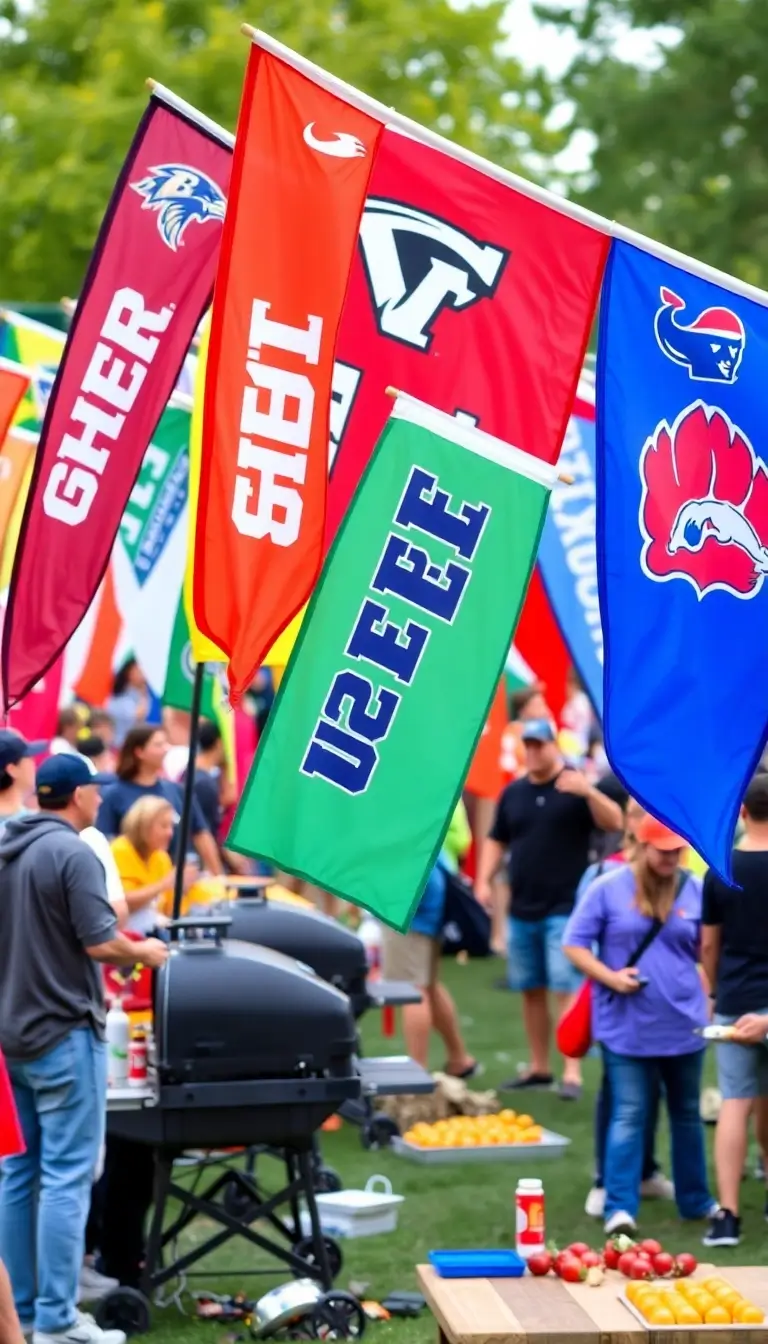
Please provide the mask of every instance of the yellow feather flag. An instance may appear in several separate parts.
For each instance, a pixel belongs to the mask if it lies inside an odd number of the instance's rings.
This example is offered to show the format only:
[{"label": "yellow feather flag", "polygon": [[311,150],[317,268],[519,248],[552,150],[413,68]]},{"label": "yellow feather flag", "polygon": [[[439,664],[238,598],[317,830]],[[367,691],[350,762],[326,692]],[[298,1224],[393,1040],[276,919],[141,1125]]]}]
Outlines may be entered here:
[{"label": "yellow feather flag", "polygon": [[9,586],[21,525],[34,466],[34,452],[28,462],[12,509],[9,517],[5,534],[2,540],[2,551],[0,561],[0,591],[4,591]]},{"label": "yellow feather flag", "polygon": [[[194,618],[193,601],[193,581],[196,527],[202,445],[202,431],[205,382],[210,323],[207,317],[201,331],[196,372],[190,436],[188,549],[184,585],[184,607],[188,623],[192,653],[196,662],[227,662],[227,657],[217,646],[199,631]],[[294,647],[304,613],[304,608],[277,639],[264,660],[266,666],[272,669],[285,668]]]},{"label": "yellow feather flag", "polygon": [[188,505],[188,546],[183,595],[184,607],[188,625],[192,654],[195,662],[227,662],[227,657],[215,644],[200,632],[195,622],[193,604],[193,582],[196,528],[202,448],[202,433],[205,384],[210,322],[207,317],[201,330],[190,431]]}]

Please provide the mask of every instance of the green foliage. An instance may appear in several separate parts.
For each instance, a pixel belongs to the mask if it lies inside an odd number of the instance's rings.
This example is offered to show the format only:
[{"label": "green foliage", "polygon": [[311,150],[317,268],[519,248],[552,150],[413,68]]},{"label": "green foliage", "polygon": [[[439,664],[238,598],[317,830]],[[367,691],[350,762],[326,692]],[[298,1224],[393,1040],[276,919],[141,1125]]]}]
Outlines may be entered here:
[{"label": "green foliage", "polygon": [[546,82],[525,76],[515,60],[499,52],[504,0],[454,10],[446,0],[205,0],[36,0],[32,5],[0,0],[0,294],[3,298],[50,299],[77,293],[109,195],[146,100],[145,77],[153,76],[230,130],[235,126],[247,46],[238,25],[247,20],[383,102],[507,166],[518,168],[529,153],[548,154],[562,142],[542,125],[549,106]]},{"label": "green foliage", "polygon": [[[581,52],[564,79],[563,93],[574,101],[573,127],[586,128],[598,138],[591,176],[572,185],[571,195],[588,206],[752,282],[768,287],[768,86],[764,77],[768,58],[768,3],[764,0],[589,0],[585,6],[549,0],[538,5],[539,14],[551,19],[554,13],[584,41]],[[657,25],[672,25],[672,31],[660,32],[659,60],[649,69],[618,60],[610,38],[621,21],[637,29],[652,29]]]}]

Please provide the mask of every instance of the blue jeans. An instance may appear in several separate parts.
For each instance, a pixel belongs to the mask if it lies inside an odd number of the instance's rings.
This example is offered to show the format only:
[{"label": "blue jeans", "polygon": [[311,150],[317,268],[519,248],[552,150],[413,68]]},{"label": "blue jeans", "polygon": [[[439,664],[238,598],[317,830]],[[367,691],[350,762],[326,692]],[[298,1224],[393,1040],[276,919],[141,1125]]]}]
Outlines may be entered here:
[{"label": "blue jeans", "polygon": [[637,1217],[648,1116],[652,1105],[653,1093],[660,1080],[665,1090],[671,1135],[672,1169],[678,1211],[683,1219],[702,1219],[710,1213],[714,1202],[708,1188],[705,1158],[704,1133],[699,1111],[699,1099],[704,1050],[679,1056],[642,1058],[620,1055],[602,1046],[611,1097],[611,1113],[605,1159],[606,1218],[619,1211]]},{"label": "blue jeans", "polygon": [[[604,1188],[605,1155],[611,1114],[611,1101],[608,1075],[604,1070],[595,1105],[595,1170],[594,1187]],[[652,1085],[645,1132],[644,1152],[641,1176],[642,1182],[651,1178],[660,1170],[655,1158],[655,1139],[658,1120],[660,1097],[660,1085],[658,1075]]]},{"label": "blue jeans", "polygon": [[106,1048],[89,1029],[76,1029],[44,1056],[30,1062],[6,1060],[27,1148],[26,1154],[4,1160],[0,1182],[0,1255],[10,1276],[18,1316],[24,1326],[34,1323],[35,1330],[51,1334],[71,1327],[77,1316],[76,1300],[93,1179],[105,1129],[107,1069]]}]

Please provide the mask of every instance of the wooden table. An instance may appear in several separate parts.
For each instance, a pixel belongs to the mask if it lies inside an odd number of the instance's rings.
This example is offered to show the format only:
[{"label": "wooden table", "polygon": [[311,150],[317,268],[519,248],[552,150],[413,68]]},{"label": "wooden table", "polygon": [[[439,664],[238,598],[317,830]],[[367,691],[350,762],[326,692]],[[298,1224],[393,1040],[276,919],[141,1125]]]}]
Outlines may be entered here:
[{"label": "wooden table", "polygon": [[[705,1337],[714,1344],[768,1344],[767,1326],[734,1329],[729,1327],[663,1329],[643,1328],[619,1299],[628,1280],[617,1274],[608,1272],[604,1284],[595,1289],[585,1283],[569,1285],[555,1278],[490,1279],[441,1279],[430,1265],[420,1265],[417,1270],[422,1291],[437,1322],[439,1344],[575,1344],[687,1344],[701,1344]],[[768,1270],[762,1267],[700,1266],[694,1277],[700,1279],[718,1273],[768,1314]]]}]

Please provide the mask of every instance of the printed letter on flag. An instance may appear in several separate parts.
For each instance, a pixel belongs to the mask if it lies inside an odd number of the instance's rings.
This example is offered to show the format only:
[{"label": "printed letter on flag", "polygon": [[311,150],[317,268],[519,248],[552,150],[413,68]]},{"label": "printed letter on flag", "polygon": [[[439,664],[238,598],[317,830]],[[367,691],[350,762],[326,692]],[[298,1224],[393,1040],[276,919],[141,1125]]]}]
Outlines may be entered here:
[{"label": "printed letter on flag", "polygon": [[[410,399],[400,397],[323,569],[270,717],[228,842],[368,909],[398,929],[406,928],[432,868],[499,683],[534,560],[554,468]],[[456,666],[462,667],[461,696],[456,700]]]},{"label": "printed letter on flag", "polygon": [[330,397],[335,344],[368,182],[382,126],[269,54],[252,49],[247,70],[232,169],[231,202],[224,229],[211,323],[195,548],[194,617],[198,629],[228,655],[231,697],[236,703],[276,638],[307,600],[321,563],[327,482]]},{"label": "printed letter on flag", "polygon": [[170,396],[190,342],[211,295],[221,235],[231,157],[208,123],[199,124],[154,95],[139,127],[116,186],[99,235],[46,412],[16,555],[2,645],[3,682],[6,705],[16,702],[55,660],[84,616],[104,574],[121,517],[154,430]]},{"label": "printed letter on flag", "polygon": [[602,305],[598,365],[598,563],[605,646],[604,739],[611,764],[633,797],[685,838],[724,878],[730,875],[730,855],[740,804],[768,737],[764,671],[768,661],[768,387],[768,308],[621,241],[612,246]]}]

